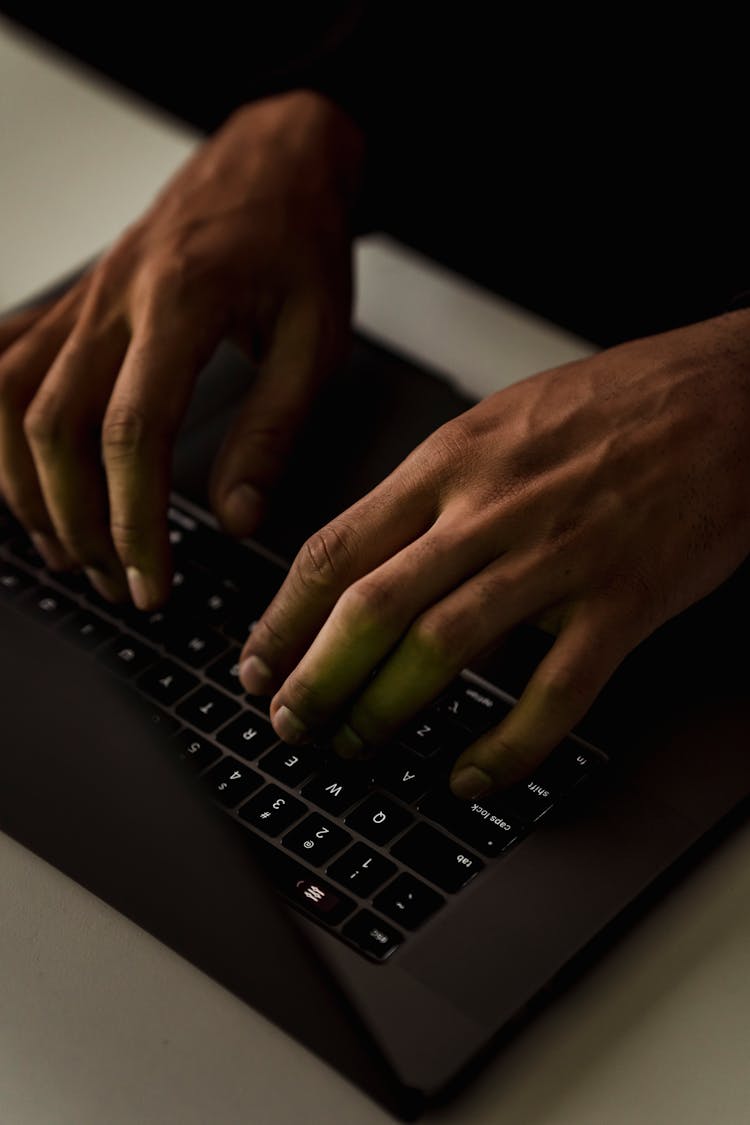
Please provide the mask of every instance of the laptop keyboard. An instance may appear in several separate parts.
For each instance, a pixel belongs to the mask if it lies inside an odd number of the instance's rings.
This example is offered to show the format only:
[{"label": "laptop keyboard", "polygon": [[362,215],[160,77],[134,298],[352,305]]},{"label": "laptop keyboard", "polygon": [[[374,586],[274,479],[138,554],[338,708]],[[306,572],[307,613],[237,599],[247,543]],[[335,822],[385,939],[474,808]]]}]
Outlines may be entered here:
[{"label": "laptop keyboard", "polygon": [[59,632],[130,686],[134,699],[188,768],[198,774],[210,797],[243,827],[262,868],[285,900],[373,961],[384,962],[430,920],[448,907],[488,864],[499,862],[547,813],[607,759],[574,738],[566,739],[529,780],[485,801],[463,802],[452,797],[446,780],[455,757],[510,709],[513,700],[465,672],[370,762],[344,762],[323,745],[291,748],[278,740],[268,718],[268,699],[246,695],[236,674],[242,643],[284,578],[284,569],[259,551],[234,543],[175,502],[168,513],[175,568],[171,597],[163,609],[149,614],[107,602],[79,574],[51,574],[16,521],[0,506],[0,597]]}]

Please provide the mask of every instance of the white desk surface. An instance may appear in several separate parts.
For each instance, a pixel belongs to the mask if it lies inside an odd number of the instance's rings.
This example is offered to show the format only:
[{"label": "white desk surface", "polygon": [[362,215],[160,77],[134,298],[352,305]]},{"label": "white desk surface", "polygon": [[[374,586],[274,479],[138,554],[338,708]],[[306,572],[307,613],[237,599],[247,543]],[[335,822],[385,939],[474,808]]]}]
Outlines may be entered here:
[{"label": "white desk surface", "polygon": [[[0,834],[0,1122],[7,1125],[290,1125],[301,1120],[375,1125],[392,1119],[308,1052],[154,939],[7,837]],[[711,856],[575,986],[496,1059],[457,1103],[426,1118],[437,1123],[539,1125],[744,1125],[750,1118],[750,836],[748,825]],[[0,310],[14,305],[104,247],[136,215],[197,142],[190,131],[45,50],[0,18]],[[358,247],[358,324],[480,394],[589,350],[587,345],[379,238]]]}]

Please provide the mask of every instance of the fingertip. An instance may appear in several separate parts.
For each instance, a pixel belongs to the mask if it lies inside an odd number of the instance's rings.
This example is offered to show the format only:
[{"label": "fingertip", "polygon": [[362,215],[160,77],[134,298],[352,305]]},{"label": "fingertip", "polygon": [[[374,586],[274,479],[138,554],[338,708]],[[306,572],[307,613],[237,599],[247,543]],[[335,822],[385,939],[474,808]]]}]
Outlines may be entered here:
[{"label": "fingertip", "polygon": [[495,786],[493,779],[483,770],[473,765],[468,765],[455,770],[450,779],[450,787],[453,794],[458,798],[464,800],[470,800],[478,798],[490,792]]},{"label": "fingertip", "polygon": [[218,506],[218,515],[228,533],[238,538],[243,538],[253,533],[262,521],[266,507],[266,498],[260,490],[248,482],[243,482],[230,489]]},{"label": "fingertip", "polygon": [[242,660],[239,669],[239,678],[246,691],[252,695],[264,696],[269,694],[273,683],[273,672],[263,659],[256,654],[251,654]]}]

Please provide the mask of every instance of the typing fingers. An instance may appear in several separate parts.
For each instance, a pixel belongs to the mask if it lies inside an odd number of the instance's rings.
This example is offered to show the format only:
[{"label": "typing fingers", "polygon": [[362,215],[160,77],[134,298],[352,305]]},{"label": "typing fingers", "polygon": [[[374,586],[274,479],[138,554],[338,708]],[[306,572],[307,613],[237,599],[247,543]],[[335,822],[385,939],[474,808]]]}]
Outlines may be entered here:
[{"label": "typing fingers", "polygon": [[23,315],[6,323],[5,347],[0,353],[0,488],[7,503],[32,537],[38,550],[54,570],[70,566],[70,558],[60,542],[45,501],[24,427],[27,412],[58,353],[65,343],[73,327],[82,295],[82,286],[77,286],[62,298],[58,304],[35,319]]},{"label": "typing fingers", "polygon": [[613,600],[608,596],[593,598],[573,609],[553,646],[532,675],[520,699],[501,724],[489,731],[463,753],[453,765],[449,783],[455,795],[464,799],[473,799],[510,785],[531,773],[583,717],[605,684],[627,654],[643,638],[643,629],[636,624],[640,619],[626,600]]},{"label": "typing fingers", "polygon": [[109,505],[109,532],[116,556],[127,577],[131,596],[138,609],[152,610],[164,601],[169,591],[171,564],[166,517],[170,487],[172,447],[177,429],[186,410],[198,370],[209,357],[221,332],[216,311],[181,300],[168,286],[156,285],[138,313],[131,339],[103,418],[101,441]]}]

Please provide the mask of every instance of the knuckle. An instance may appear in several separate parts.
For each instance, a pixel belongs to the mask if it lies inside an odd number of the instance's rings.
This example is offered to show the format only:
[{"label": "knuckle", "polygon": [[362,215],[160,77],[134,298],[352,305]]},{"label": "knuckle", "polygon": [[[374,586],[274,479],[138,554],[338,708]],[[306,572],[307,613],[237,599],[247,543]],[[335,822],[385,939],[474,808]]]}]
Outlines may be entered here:
[{"label": "knuckle", "polygon": [[129,459],[144,446],[149,428],[146,415],[132,404],[118,404],[109,408],[102,425],[102,445],[105,455],[110,459]]},{"label": "knuckle", "polygon": [[452,611],[434,608],[418,618],[411,630],[412,641],[420,653],[429,663],[441,666],[461,665],[464,661],[470,631],[466,616]]},{"label": "knuckle", "polygon": [[583,661],[581,659],[559,662],[551,669],[540,668],[536,674],[537,686],[545,709],[554,713],[560,711],[569,712],[585,704],[596,694],[600,681],[600,672],[598,666],[592,661]]},{"label": "knuckle", "polygon": [[308,539],[302,548],[296,560],[295,571],[297,578],[304,590],[314,592],[328,589],[345,578],[346,574],[350,571],[354,554],[354,536],[351,530],[346,524],[334,522],[321,529]]},{"label": "knuckle", "polygon": [[205,282],[210,263],[206,255],[188,244],[184,238],[173,240],[167,245],[161,247],[158,254],[146,261],[142,267],[146,281],[154,290],[165,291],[175,298],[186,297],[200,290]]},{"label": "knuckle", "polygon": [[455,466],[462,466],[473,459],[475,451],[475,436],[469,424],[462,415],[441,426],[433,435],[430,441],[432,455],[437,455],[440,461]]},{"label": "knuckle", "polygon": [[61,404],[37,396],[24,415],[23,424],[24,434],[31,445],[42,451],[49,451],[64,444],[70,433],[69,419]]},{"label": "knuckle", "polygon": [[338,603],[338,611],[349,625],[365,627],[382,623],[390,617],[394,599],[394,592],[391,585],[368,576],[352,584],[341,596]]}]

